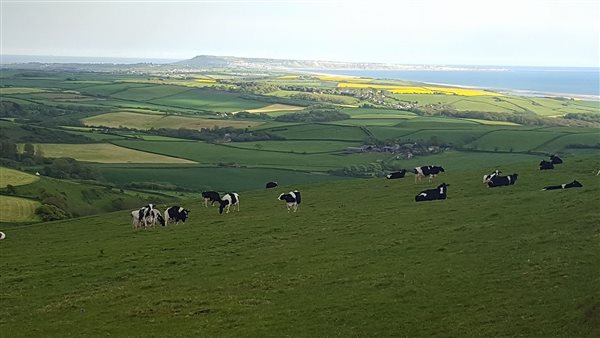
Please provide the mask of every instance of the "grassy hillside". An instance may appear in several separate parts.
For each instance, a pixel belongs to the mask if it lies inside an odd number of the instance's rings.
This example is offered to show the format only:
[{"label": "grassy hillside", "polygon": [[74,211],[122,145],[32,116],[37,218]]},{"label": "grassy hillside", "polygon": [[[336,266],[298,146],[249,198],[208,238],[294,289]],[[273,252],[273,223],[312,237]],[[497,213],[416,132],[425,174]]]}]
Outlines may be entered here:
[{"label": "grassy hillside", "polygon": [[35,209],[42,204],[33,200],[9,196],[0,195],[0,222],[26,222],[39,221],[39,218],[35,214]]},{"label": "grassy hillside", "polygon": [[[202,208],[198,199],[182,204],[192,210],[190,223],[145,231],[131,231],[128,211],[34,226],[3,229],[8,237],[2,242],[0,330],[9,337],[61,337],[76,332],[78,336],[219,336],[234,337],[361,336],[592,337],[600,336],[600,274],[598,238],[600,179],[590,172],[600,167],[599,157],[573,158],[553,171],[541,172],[529,163],[507,164],[499,169],[520,174],[516,186],[488,190],[481,183],[481,175],[494,167],[449,170],[432,184],[413,185],[412,175],[403,180],[370,179],[283,187],[279,189],[241,194],[241,212],[218,216],[216,208]],[[416,204],[413,199],[420,190],[444,181],[450,183],[448,200]],[[297,214],[288,214],[276,195],[294,188],[302,190],[304,200]],[[585,188],[560,191],[539,191],[545,185],[569,182],[576,177]]]},{"label": "grassy hillside", "polygon": [[4,188],[8,185],[18,186],[19,185],[24,185],[32,183],[38,180],[39,177],[20,171],[4,167],[0,167],[0,188]]}]

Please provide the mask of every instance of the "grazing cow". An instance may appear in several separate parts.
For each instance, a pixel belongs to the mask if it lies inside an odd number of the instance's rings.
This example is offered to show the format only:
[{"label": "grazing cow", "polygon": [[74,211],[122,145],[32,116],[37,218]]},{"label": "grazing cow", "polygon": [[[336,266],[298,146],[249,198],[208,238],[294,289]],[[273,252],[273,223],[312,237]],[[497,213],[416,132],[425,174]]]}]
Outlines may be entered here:
[{"label": "grazing cow", "polygon": [[555,154],[556,155],[551,155],[550,158],[552,164],[562,164],[563,162],[561,158]]},{"label": "grazing cow", "polygon": [[547,170],[554,169],[554,167],[553,163],[545,160],[542,160],[539,165],[541,171],[542,170]]},{"label": "grazing cow", "polygon": [[201,194],[204,200],[204,203],[205,207],[208,207],[208,202],[211,202],[211,207],[215,202],[219,202],[221,199],[219,193],[214,191],[206,191]]},{"label": "grazing cow", "polygon": [[439,200],[443,200],[447,198],[447,188],[450,184],[443,183],[434,189],[430,189],[422,191],[422,192],[415,196],[415,201],[417,202],[426,201]]},{"label": "grazing cow", "polygon": [[550,190],[564,189],[573,188],[579,188],[584,186],[579,182],[576,180],[573,181],[573,182],[565,184],[551,186],[547,186],[542,189],[543,191]]},{"label": "grazing cow", "polygon": [[138,210],[131,211],[132,221],[132,226],[134,229],[142,227],[142,225],[147,228],[148,224],[154,226],[158,222],[161,226],[165,226],[165,221],[160,212],[156,209],[150,204],[150,205],[144,207]]},{"label": "grazing cow", "polygon": [[266,189],[274,188],[278,186],[278,183],[276,182],[268,182],[266,185]]},{"label": "grazing cow", "polygon": [[230,213],[230,207],[233,206],[237,205],[237,211],[240,211],[240,205],[239,194],[235,193],[226,193],[220,200],[220,202],[219,213],[222,214],[224,209],[227,209],[226,213]]},{"label": "grazing cow", "polygon": [[518,174],[514,174],[506,176],[498,176],[500,175],[495,176],[490,180],[487,183],[488,187],[497,187],[501,186],[514,185],[517,180]]},{"label": "grazing cow", "polygon": [[396,179],[405,177],[406,171],[407,170],[403,169],[402,170],[395,172],[393,172],[387,175],[386,176],[387,179]]},{"label": "grazing cow", "polygon": [[483,183],[486,184],[494,177],[499,175],[502,172],[498,170],[496,170],[490,174],[487,174],[483,176]]},{"label": "grazing cow", "polygon": [[429,176],[429,182],[431,182],[431,179],[441,172],[445,172],[445,170],[440,166],[422,166],[420,167],[416,167],[413,171],[415,175],[415,183],[416,183],[418,179],[420,181],[422,177]]},{"label": "grazing cow", "polygon": [[288,214],[292,208],[293,209],[295,213],[296,212],[300,203],[301,203],[301,196],[300,191],[296,190],[288,193],[284,193],[279,196],[278,199],[286,202],[287,208]]},{"label": "grazing cow", "polygon": [[177,206],[173,206],[171,207],[166,209],[164,213],[165,222],[165,226],[167,225],[169,221],[175,221],[177,226],[180,221],[184,223],[189,216],[190,211],[181,207]]}]

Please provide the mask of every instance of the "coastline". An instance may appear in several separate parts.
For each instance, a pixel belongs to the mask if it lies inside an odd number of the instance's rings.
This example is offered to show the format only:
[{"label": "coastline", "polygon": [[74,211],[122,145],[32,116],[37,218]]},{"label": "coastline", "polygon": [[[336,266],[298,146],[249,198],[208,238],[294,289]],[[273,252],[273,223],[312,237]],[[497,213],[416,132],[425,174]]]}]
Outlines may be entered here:
[{"label": "coastline", "polygon": [[399,81],[412,82],[421,84],[459,88],[474,89],[484,90],[504,94],[527,97],[543,97],[558,98],[578,100],[593,101],[600,102],[600,95],[581,94],[569,93],[548,92],[533,90],[526,90],[503,88],[497,88],[478,86],[461,85],[449,83],[429,82],[408,80],[388,78],[380,78],[351,75],[309,71],[300,71],[301,73],[325,76],[332,76],[354,78],[370,78],[380,80],[394,80]]}]

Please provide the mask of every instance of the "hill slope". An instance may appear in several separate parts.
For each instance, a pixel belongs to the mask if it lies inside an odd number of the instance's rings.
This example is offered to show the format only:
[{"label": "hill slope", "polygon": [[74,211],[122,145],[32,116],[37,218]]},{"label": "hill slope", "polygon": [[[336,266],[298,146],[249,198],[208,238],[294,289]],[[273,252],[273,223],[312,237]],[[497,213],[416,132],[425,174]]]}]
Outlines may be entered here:
[{"label": "hill slope", "polygon": [[[600,272],[598,237],[600,178],[592,175],[591,170],[600,166],[598,158],[569,159],[554,171],[539,172],[534,163],[501,167],[506,173],[519,172],[519,180],[515,186],[489,190],[481,185],[482,171],[458,171],[450,168],[435,181],[450,183],[449,200],[415,204],[413,195],[435,184],[414,184],[411,176],[394,182],[382,179],[344,181],[299,187],[304,196],[298,213],[288,214],[276,195],[293,187],[241,194],[241,212],[218,216],[217,208],[203,208],[197,200],[183,204],[192,210],[190,223],[143,231],[131,231],[127,211],[27,227],[4,229],[8,237],[1,242],[0,283],[3,289],[0,312],[0,328],[5,336],[61,336],[74,331],[80,336],[243,336],[266,337],[297,336],[600,336]],[[575,177],[584,184],[584,188],[561,191],[539,191],[544,185],[570,182]]]}]

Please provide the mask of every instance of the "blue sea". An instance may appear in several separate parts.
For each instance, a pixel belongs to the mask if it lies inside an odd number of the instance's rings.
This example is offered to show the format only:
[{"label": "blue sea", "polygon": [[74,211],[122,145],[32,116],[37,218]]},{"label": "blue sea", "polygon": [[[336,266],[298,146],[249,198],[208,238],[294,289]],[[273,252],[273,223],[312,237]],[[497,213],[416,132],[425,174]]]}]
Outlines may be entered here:
[{"label": "blue sea", "polygon": [[502,71],[490,70],[446,70],[442,71],[426,70],[403,70],[399,71],[393,70],[383,70],[379,71],[367,70],[315,70],[315,72],[324,72],[332,74],[389,79],[394,79],[411,81],[477,87],[509,91],[514,90],[540,93],[587,95],[600,96],[600,68],[574,68],[554,67],[550,68],[534,67],[502,67],[489,67],[496,69],[502,68]]}]

